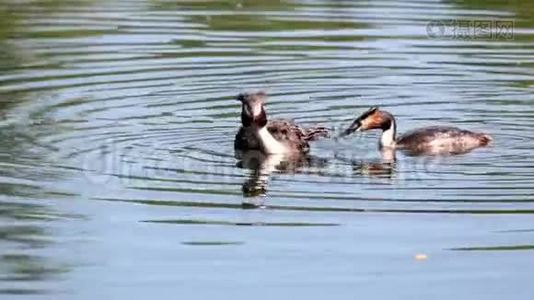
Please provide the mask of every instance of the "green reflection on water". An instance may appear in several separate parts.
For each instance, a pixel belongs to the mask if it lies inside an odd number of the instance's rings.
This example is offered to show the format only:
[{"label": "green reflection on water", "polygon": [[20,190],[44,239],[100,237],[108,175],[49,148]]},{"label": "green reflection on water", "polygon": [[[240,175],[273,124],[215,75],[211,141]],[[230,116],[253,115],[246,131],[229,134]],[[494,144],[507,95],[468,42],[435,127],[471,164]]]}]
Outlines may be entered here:
[{"label": "green reflection on water", "polygon": [[29,285],[16,286],[18,283],[59,279],[59,276],[69,271],[70,267],[65,264],[44,256],[32,254],[31,250],[45,248],[55,243],[55,237],[49,232],[47,223],[65,217],[54,213],[46,206],[29,203],[11,202],[0,202],[0,242],[6,247],[0,257],[0,294],[40,294],[47,293],[47,290],[37,289]]},{"label": "green reflection on water", "polygon": [[512,0],[503,1],[501,0],[448,0],[456,6],[471,9],[503,11],[507,11],[511,12],[516,16],[512,16],[509,18],[515,20],[516,27],[530,28],[534,27],[534,1]]}]

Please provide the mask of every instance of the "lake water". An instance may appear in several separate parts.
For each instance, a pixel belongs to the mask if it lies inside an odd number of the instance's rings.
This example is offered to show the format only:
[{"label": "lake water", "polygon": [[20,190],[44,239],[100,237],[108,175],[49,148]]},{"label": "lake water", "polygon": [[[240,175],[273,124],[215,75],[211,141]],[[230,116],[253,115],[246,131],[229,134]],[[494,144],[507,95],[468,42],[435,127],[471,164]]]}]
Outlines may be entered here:
[{"label": "lake water", "polygon": [[[377,299],[533,299],[534,205],[534,3],[529,1],[345,1],[341,0],[187,1],[153,0],[117,1],[0,1],[0,299],[36,298],[57,299],[206,298],[267,299],[297,295],[301,298]],[[368,107],[378,105],[396,114],[399,131],[441,123],[492,134],[494,143],[465,155],[446,157],[410,157],[398,153],[395,163],[383,163],[376,147],[378,132],[313,143],[310,162],[287,169],[250,170],[234,157],[233,138],[239,126],[240,105],[234,98],[239,92],[257,89],[268,91],[268,116],[293,119],[303,125],[323,124],[337,130],[345,126]]]}]

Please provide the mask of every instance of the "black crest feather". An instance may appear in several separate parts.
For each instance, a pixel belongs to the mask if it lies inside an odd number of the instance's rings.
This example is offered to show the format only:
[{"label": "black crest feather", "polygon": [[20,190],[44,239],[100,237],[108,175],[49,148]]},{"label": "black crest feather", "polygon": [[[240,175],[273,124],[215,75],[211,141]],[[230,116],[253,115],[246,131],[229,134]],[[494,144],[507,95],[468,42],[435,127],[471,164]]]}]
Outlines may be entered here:
[{"label": "black crest feather", "polygon": [[367,118],[371,115],[375,113],[375,112],[379,110],[379,107],[375,106],[377,107],[373,107],[369,109],[365,112],[357,119],[362,120],[363,120]]},{"label": "black crest feather", "polygon": [[240,101],[241,102],[248,101],[254,98],[260,98],[264,102],[267,96],[266,92],[262,91],[258,91],[256,92],[244,92],[237,95],[236,100]]}]

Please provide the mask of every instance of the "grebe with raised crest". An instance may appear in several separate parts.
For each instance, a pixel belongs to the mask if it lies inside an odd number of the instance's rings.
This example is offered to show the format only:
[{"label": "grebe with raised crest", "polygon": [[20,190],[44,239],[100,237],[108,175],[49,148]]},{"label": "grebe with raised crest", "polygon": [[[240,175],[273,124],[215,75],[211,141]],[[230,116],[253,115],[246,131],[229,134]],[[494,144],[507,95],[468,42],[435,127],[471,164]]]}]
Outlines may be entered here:
[{"label": "grebe with raised crest", "polygon": [[489,135],[482,133],[478,133],[453,127],[439,126],[426,127],[413,130],[398,137],[396,135],[396,121],[392,114],[386,111],[381,110],[377,107],[373,107],[357,118],[341,135],[348,135],[356,131],[365,131],[375,129],[382,129],[382,134],[379,143],[379,149],[399,149],[413,155],[459,154],[468,152],[476,148],[488,145],[493,140]]}]

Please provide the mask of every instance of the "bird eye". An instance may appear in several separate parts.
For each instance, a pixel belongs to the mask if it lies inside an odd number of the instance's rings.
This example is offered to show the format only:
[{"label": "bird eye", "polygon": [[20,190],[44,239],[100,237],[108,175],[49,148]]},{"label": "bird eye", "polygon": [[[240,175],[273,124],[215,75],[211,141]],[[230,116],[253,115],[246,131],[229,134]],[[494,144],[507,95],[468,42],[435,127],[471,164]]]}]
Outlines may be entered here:
[{"label": "bird eye", "polygon": [[246,114],[250,116],[253,116],[252,112],[249,106],[250,105],[244,105],[243,107],[245,111]]}]

